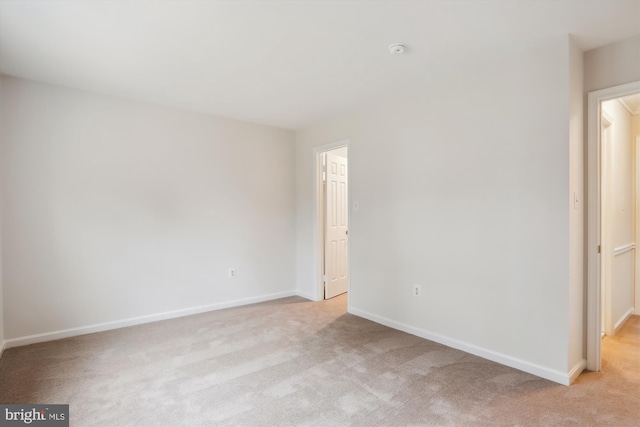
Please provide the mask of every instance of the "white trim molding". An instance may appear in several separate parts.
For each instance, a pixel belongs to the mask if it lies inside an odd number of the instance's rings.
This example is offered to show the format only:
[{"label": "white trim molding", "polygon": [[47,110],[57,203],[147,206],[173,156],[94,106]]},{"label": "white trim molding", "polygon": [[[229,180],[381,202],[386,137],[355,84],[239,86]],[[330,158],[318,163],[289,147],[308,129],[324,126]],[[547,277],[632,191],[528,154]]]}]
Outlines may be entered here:
[{"label": "white trim molding", "polygon": [[3,340],[0,344],[0,359],[1,359],[4,353],[6,346],[6,341]]},{"label": "white trim molding", "polygon": [[614,325],[614,334],[618,332],[618,331],[624,324],[628,319],[634,312],[634,307],[632,307],[628,309]]},{"label": "white trim molding", "polygon": [[635,110],[628,104],[624,98],[620,98],[619,100],[618,98],[619,103],[633,116],[636,115],[640,115],[640,106],[638,106]]},{"label": "white trim molding", "polygon": [[614,256],[617,256],[636,249],[636,244],[634,243],[630,243],[626,245],[624,245],[614,249]]},{"label": "white trim molding", "polygon": [[568,372],[563,372],[554,370],[520,359],[497,352],[483,348],[473,344],[454,339],[429,331],[367,312],[351,306],[348,311],[352,314],[395,329],[432,341],[502,364],[563,385],[570,385],[586,366],[586,361],[582,360]]},{"label": "white trim molding", "polygon": [[297,295],[296,291],[288,291],[260,296],[201,306],[185,309],[171,311],[155,314],[96,324],[37,334],[14,338],[5,340],[4,345],[9,348],[66,338],[127,327],[175,318],[246,305],[278,299]]},{"label": "white trim molding", "polygon": [[601,119],[602,121],[601,126],[604,127],[608,127],[612,125],[614,121],[613,119],[606,111],[602,110],[601,111]]},{"label": "white trim molding", "polygon": [[572,384],[582,372],[586,369],[586,365],[587,365],[586,359],[581,359],[569,372],[568,377],[569,375],[569,384]]}]

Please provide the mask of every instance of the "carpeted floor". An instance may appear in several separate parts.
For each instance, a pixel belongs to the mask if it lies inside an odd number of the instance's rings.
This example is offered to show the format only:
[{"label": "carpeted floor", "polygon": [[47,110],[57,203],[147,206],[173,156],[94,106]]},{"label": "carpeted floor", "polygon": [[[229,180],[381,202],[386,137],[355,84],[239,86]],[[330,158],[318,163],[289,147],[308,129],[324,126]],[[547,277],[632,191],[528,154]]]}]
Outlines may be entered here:
[{"label": "carpeted floor", "polygon": [[346,295],[316,303],[296,297],[7,350],[0,361],[0,403],[69,403],[72,426],[287,426],[294,425],[327,426],[353,425],[364,426],[436,425],[441,426],[640,426],[640,317],[634,316],[616,337],[604,339],[603,372],[582,374],[573,386],[567,387],[346,314]]}]

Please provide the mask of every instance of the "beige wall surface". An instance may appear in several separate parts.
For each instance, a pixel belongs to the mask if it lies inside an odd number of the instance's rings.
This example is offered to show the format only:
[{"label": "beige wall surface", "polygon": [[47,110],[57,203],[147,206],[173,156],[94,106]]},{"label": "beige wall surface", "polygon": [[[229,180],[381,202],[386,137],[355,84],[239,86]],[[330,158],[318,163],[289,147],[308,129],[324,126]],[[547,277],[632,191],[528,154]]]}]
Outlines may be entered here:
[{"label": "beige wall surface", "polygon": [[[313,295],[313,148],[346,138],[350,140],[350,199],[359,201],[359,212],[350,212],[351,276],[350,306],[353,312],[445,341],[483,350],[483,354],[557,380],[569,371],[569,228],[570,172],[569,167],[570,101],[569,37],[561,37],[498,63],[457,76],[430,87],[420,88],[321,126],[297,131],[297,289]],[[422,297],[412,296],[413,283],[423,285]]]},{"label": "beige wall surface", "polygon": [[569,149],[569,213],[570,252],[569,325],[569,348],[568,365],[570,369],[581,363],[585,359],[586,348],[585,307],[584,308],[585,294],[584,267],[585,221],[584,148],[584,115],[583,74],[584,68],[583,53],[570,39],[569,48],[569,84],[570,88]]},{"label": "beige wall surface", "polygon": [[640,36],[636,36],[625,40],[585,52],[584,57],[584,89],[586,93],[640,80]]},{"label": "beige wall surface", "polygon": [[[5,331],[8,339],[235,301],[242,301],[295,292],[295,216],[294,135],[291,131],[144,104],[7,77],[2,77],[2,149],[0,177],[2,184],[2,231]],[[237,269],[237,278],[228,278],[229,267]]]}]

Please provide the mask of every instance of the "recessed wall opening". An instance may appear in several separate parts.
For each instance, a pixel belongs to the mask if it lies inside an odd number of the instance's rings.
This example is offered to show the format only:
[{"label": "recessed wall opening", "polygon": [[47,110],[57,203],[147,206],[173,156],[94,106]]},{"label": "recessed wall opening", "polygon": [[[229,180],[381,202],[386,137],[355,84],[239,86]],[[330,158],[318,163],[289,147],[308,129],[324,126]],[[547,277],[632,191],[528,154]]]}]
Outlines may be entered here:
[{"label": "recessed wall opening", "polygon": [[316,222],[317,236],[316,240],[317,266],[316,300],[330,299],[339,295],[347,294],[349,286],[349,219],[348,146],[346,141],[318,148],[315,152],[316,160]]},{"label": "recessed wall opening", "polygon": [[589,93],[589,192],[588,297],[587,369],[597,371],[609,363],[619,363],[618,359],[626,357],[622,337],[638,333],[636,325],[640,324],[640,277],[637,244],[640,240],[640,234],[638,217],[640,210],[638,193],[640,186],[640,83]]}]

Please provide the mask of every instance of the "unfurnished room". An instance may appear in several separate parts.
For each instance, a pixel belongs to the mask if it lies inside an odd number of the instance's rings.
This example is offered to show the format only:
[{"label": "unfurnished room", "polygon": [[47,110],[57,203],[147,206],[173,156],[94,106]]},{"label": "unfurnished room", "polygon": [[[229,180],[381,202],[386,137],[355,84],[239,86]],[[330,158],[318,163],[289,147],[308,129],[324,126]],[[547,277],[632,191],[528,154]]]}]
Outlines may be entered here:
[{"label": "unfurnished room", "polygon": [[640,426],[640,53],[640,0],[456,0],[360,1],[0,0],[0,426],[327,426]]}]

